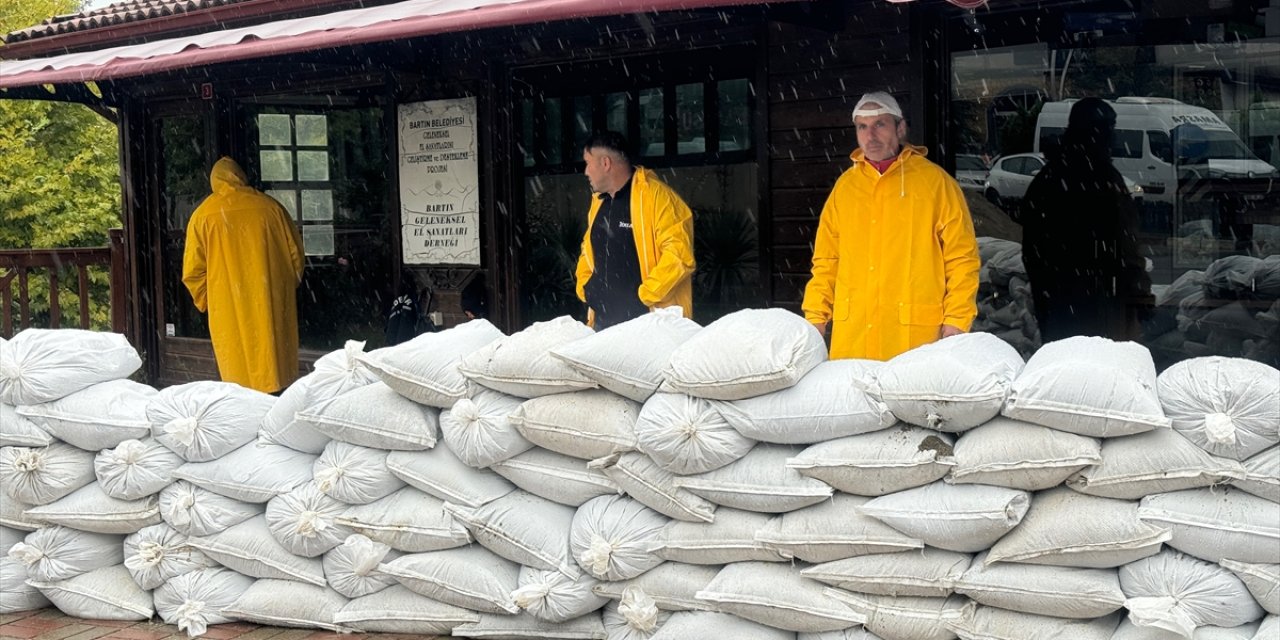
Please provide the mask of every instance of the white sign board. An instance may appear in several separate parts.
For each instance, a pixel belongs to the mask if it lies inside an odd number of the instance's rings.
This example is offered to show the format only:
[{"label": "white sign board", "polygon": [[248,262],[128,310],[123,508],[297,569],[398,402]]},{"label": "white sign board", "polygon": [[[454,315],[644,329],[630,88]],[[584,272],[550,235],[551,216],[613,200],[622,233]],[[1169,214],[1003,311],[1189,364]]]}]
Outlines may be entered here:
[{"label": "white sign board", "polygon": [[409,103],[398,106],[399,173],[402,235],[402,256],[404,264],[445,264],[480,265],[478,190],[478,149],[475,97]]}]

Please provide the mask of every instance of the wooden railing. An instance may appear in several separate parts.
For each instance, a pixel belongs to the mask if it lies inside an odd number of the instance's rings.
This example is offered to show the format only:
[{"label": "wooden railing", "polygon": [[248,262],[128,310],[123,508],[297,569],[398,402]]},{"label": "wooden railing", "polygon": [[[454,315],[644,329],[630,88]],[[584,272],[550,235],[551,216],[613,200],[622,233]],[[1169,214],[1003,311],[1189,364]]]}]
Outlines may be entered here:
[{"label": "wooden railing", "polygon": [[89,291],[89,267],[98,266],[108,269],[110,284],[111,331],[127,334],[127,314],[125,294],[128,286],[124,248],[123,231],[119,229],[110,229],[108,246],[44,249],[0,250],[0,336],[11,338],[15,331],[30,327],[33,321],[29,285],[32,276],[47,278],[49,291],[48,328],[60,328],[62,324],[62,311],[58,295],[52,295],[60,288],[60,272],[74,267],[78,278],[79,328],[90,329]]}]

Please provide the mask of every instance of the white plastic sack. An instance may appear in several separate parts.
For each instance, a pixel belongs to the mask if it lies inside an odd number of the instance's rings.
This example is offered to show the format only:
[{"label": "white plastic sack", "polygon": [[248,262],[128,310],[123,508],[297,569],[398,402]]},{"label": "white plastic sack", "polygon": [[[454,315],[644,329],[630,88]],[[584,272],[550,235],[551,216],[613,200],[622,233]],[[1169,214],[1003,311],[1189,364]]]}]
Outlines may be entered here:
[{"label": "white plastic sack", "polygon": [[94,451],[112,448],[126,440],[144,438],[150,434],[151,427],[146,411],[149,401],[158,394],[154,388],[128,379],[122,379],[98,383],[59,399],[41,404],[19,406],[16,411],[41,427],[44,431],[61,440],[82,449]]},{"label": "white plastic sack", "polygon": [[1106,497],[1135,500],[1154,494],[1215,485],[1245,478],[1243,467],[1235,460],[1212,456],[1172,429],[1157,429],[1149,432],[1117,438],[1110,438],[1103,442],[1101,461],[1068,479],[1068,486],[1083,493]]},{"label": "white plastic sack", "polygon": [[639,404],[607,391],[593,389],[536,398],[526,401],[508,418],[523,437],[534,444],[562,454],[587,460],[634,448],[636,444],[635,425],[641,408]]},{"label": "white plastic sack", "polygon": [[818,480],[804,476],[787,464],[788,459],[798,454],[799,450],[793,446],[762,444],[755,446],[747,455],[724,467],[698,475],[676,478],[676,486],[684,488],[712,502],[727,507],[767,513],[780,513],[819,503],[833,495],[833,488]]},{"label": "white plastic sack", "polygon": [[999,414],[1014,380],[1024,365],[1021,355],[1009,344],[989,333],[976,332],[954,336],[912,349],[894,357],[873,373],[873,382],[869,390],[871,396],[886,404],[898,419],[911,424],[948,432],[962,432],[984,423]]},{"label": "white plastic sack", "polygon": [[1252,640],[1266,640],[1276,637],[1277,633],[1280,633],[1280,616],[1272,615],[1266,617],[1262,622]]},{"label": "white plastic sack", "polygon": [[381,573],[377,568],[381,562],[393,560],[400,555],[385,544],[376,542],[361,534],[352,534],[342,544],[326,553],[321,560],[327,583],[335,590],[349,598],[358,598],[375,593],[397,583],[394,577]]},{"label": "white plastic sack", "polygon": [[1245,563],[1227,559],[1220,562],[1221,566],[1231,571],[1241,579],[1255,599],[1269,614],[1280,614],[1280,564],[1267,564]]},{"label": "white plastic sack", "polygon": [[306,423],[296,420],[296,413],[349,391],[378,381],[378,376],[359,361],[365,342],[347,341],[343,349],[330,352],[315,362],[311,373],[297,380],[286,389],[263,419],[259,433],[259,440],[264,443],[279,444],[306,453],[319,454],[331,439]]},{"label": "white plastic sack", "polygon": [[490,469],[523,490],[543,498],[568,506],[577,507],[594,498],[601,496],[619,494],[620,488],[605,472],[590,467],[581,459],[563,455],[541,448],[533,448],[528,451],[492,465]]},{"label": "white plastic sack", "polygon": [[151,399],[146,410],[153,436],[188,462],[203,462],[217,459],[255,440],[261,421],[277,400],[270,395],[225,382],[199,381],[164,389]]},{"label": "white plastic sack", "polygon": [[1032,637],[1038,640],[1110,640],[1121,618],[1119,613],[1091,620],[1072,620],[1011,611],[993,607],[979,606],[967,617],[950,622],[950,628],[963,640],[1024,640]]},{"label": "white plastic sack", "polygon": [[518,587],[519,565],[498,556],[482,547],[471,546],[426,553],[409,554],[382,564],[377,569],[382,573],[392,577],[408,589],[436,600],[475,611],[511,614],[520,612],[511,595]]},{"label": "white plastic sack", "polygon": [[321,562],[318,558],[304,558],[296,556],[283,547],[271,534],[265,517],[258,516],[209,536],[190,536],[187,543],[215,561],[240,573],[254,577],[295,581],[321,586],[326,585]]},{"label": "white plastic sack", "polygon": [[467,382],[459,370],[460,361],[490,343],[503,337],[502,332],[486,320],[476,319],[441,332],[425,333],[407,342],[360,356],[360,361],[379,376],[383,382],[402,395],[421,404],[441,408],[448,408],[467,395]]},{"label": "white plastic sack", "polygon": [[1273,502],[1280,502],[1280,446],[1275,446],[1263,451],[1244,461],[1243,466],[1246,474],[1244,478],[1233,484],[1240,489]]},{"label": "white plastic sack", "polygon": [[269,501],[264,513],[271,533],[279,543],[293,554],[305,557],[316,557],[341,544],[352,532],[348,528],[338,524],[337,519],[345,514],[348,506],[322,493],[315,483],[307,483],[286,494],[279,495]]},{"label": "white plastic sack", "polygon": [[654,552],[664,559],[676,562],[700,565],[718,565],[736,562],[757,561],[781,562],[786,559],[777,551],[769,548],[756,539],[757,533],[764,529],[775,516],[727,508],[717,509],[715,522],[701,523],[673,521],[663,529],[655,546]]},{"label": "white plastic sack", "polygon": [[729,614],[706,611],[687,611],[673,613],[668,619],[653,635],[649,636],[649,640],[680,640],[722,638],[728,638],[758,640],[795,640],[796,636],[793,632],[789,632],[773,628]]},{"label": "white plastic sack", "polygon": [[207,490],[184,481],[177,481],[162,490],[159,496],[159,506],[161,518],[176,530],[185,535],[200,536],[216,533],[263,513],[265,505],[242,502]]},{"label": "white plastic sack", "polygon": [[335,614],[334,621],[337,625],[370,633],[437,635],[449,636],[453,628],[462,624],[478,621],[480,617],[474,612],[428,598],[397,584],[387,589],[351,600]]},{"label": "white plastic sack", "polygon": [[1120,566],[1157,553],[1172,534],[1167,528],[1150,524],[1139,519],[1138,503],[1084,495],[1064,487],[1037,493],[1020,526],[995,543],[988,554],[987,562],[1017,562],[1089,568],[1107,568]]},{"label": "white plastic sack", "polygon": [[1027,613],[1073,619],[1089,619],[1103,617],[1121,609],[1125,604],[1125,593],[1115,569],[1103,569],[1045,566],[1020,563],[987,563],[981,554],[955,585],[955,592],[969,597],[979,604]]},{"label": "white plastic sack", "polygon": [[485,469],[477,469],[467,466],[452,453],[447,446],[438,446],[430,450],[413,452],[398,451],[388,454],[386,463],[389,470],[399,478],[413,487],[446,501],[469,506],[479,506],[508,494],[515,489],[514,485],[492,471]]},{"label": "white plastic sack", "polygon": [[173,482],[173,472],[185,463],[183,459],[153,438],[148,437],[143,440],[126,440],[114,448],[101,451],[94,457],[94,469],[98,482],[109,496],[124,500],[132,500],[157,494]]},{"label": "white plastic sack", "polygon": [[124,566],[118,564],[101,568],[64,580],[54,582],[50,581],[30,580],[29,584],[35,587],[61,611],[72,617],[101,620],[140,621],[150,619],[154,613],[152,595],[135,584]]},{"label": "white plastic sack", "polygon": [[55,400],[100,382],[128,377],[141,367],[142,362],[136,351],[123,335],[72,329],[25,329],[4,343],[0,353],[0,402],[13,405],[36,404]]},{"label": "white plastic sack", "polygon": [[666,562],[635,578],[623,581],[597,583],[593,589],[594,593],[613,600],[620,600],[628,590],[641,592],[660,609],[666,611],[709,610],[710,604],[696,599],[695,595],[714,579],[721,568],[717,565],[698,565],[676,562]]},{"label": "white plastic sack", "polygon": [[664,374],[669,390],[703,398],[732,401],[758,396],[792,387],[811,370],[827,359],[826,347],[817,330],[802,317],[782,309],[748,309],[731,313],[713,322],[681,345],[672,353]]},{"label": "white plastic sack", "polygon": [[810,446],[786,461],[786,465],[804,476],[818,480],[840,491],[857,495],[878,496],[928,484],[943,478],[953,464],[953,436],[908,425],[900,425],[886,430],[838,439]]},{"label": "white plastic sack", "polygon": [[[1248,640],[1261,639],[1270,636],[1255,636],[1259,628],[1259,622],[1230,628],[1210,626],[1198,627],[1192,636],[1192,640]],[[1109,640],[1181,640],[1181,636],[1175,633],[1152,627],[1146,627],[1135,625],[1126,618],[1119,625]]]},{"label": "white plastic sack", "polygon": [[538,619],[548,622],[564,622],[600,609],[610,600],[594,592],[592,588],[600,582],[583,572],[571,577],[559,571],[550,571],[521,566],[518,581],[518,588],[510,594],[516,605]]},{"label": "white plastic sack", "polygon": [[552,350],[594,334],[590,328],[566,315],[549,321],[535,323],[522,331],[495,340],[463,357],[457,367],[464,377],[488,388],[517,397],[530,398],[598,387],[596,383],[551,355]]},{"label": "white plastic sack", "polygon": [[388,452],[384,450],[372,449],[333,440],[325,447],[323,452],[313,465],[313,476],[316,487],[324,494],[345,504],[367,504],[387,496],[403,487],[405,483],[389,470],[386,463]]},{"label": "white plastic sack", "polygon": [[352,506],[336,520],[339,524],[396,550],[410,553],[448,549],[469,544],[472,540],[468,531],[445,510],[445,501],[411,487],[406,487],[385,498],[366,505]]},{"label": "white plastic sack", "polygon": [[0,447],[16,446],[21,447],[42,447],[53,443],[53,438],[36,424],[27,418],[18,414],[15,407],[9,404],[0,403]]},{"label": "white plastic sack", "polygon": [[945,598],[953,593],[955,585],[970,566],[973,558],[969,555],[925,547],[920,549],[901,552],[872,554],[841,559],[812,566],[801,570],[801,575],[845,590],[876,595]]},{"label": "white plastic sack", "polygon": [[681,309],[674,307],[662,308],[553,349],[551,354],[603,388],[642,404],[663,382],[663,372],[673,352],[702,329],[698,324],[684,317]]},{"label": "white plastic sack", "polygon": [[10,548],[19,542],[23,542],[28,532],[0,525],[0,556],[5,556]]},{"label": "white plastic sack", "polygon": [[238,597],[254,583],[254,579],[224,568],[207,568],[193,571],[173,578],[156,588],[153,594],[156,613],[168,624],[176,625],[179,630],[187,632],[188,636],[194,638],[205,634],[209,626],[233,622],[231,618],[220,613],[235,602]]},{"label": "white plastic sack", "polygon": [[706,588],[695,595],[699,599],[712,603],[717,610],[773,627],[798,632],[815,632],[839,630],[865,622],[866,618],[830,596],[826,587],[819,583],[803,577],[794,569],[784,564],[757,562],[745,562],[726,565]]},{"label": "white plastic sack", "polygon": [[1251,563],[1280,564],[1280,504],[1228,487],[1219,489],[1193,489],[1149,496],[1142,500],[1138,515],[1144,522],[1171,530],[1169,546],[1200,559],[1215,563],[1227,559]]},{"label": "white plastic sack", "polygon": [[56,442],[50,446],[41,448],[7,447],[0,448],[0,488],[4,493],[4,498],[30,505],[41,505],[53,502],[94,481],[93,452],[85,451],[64,443]]},{"label": "white plastic sack", "polygon": [[860,513],[859,508],[869,502],[868,498],[837,493],[829,500],[775,517],[755,534],[755,539],[766,547],[775,550],[785,557],[818,563],[859,555],[920,549],[924,545],[920,540],[903,534],[871,517]]},{"label": "white plastic sack", "polygon": [[123,563],[124,557],[122,548],[123,536],[84,532],[64,527],[54,526],[42,528],[28,535],[23,543],[15,544],[8,552],[8,557],[18,560],[25,564],[30,579],[51,582],[61,581],[99,568]]},{"label": "white plastic sack", "polygon": [[44,525],[26,517],[24,512],[32,506],[7,496],[0,496],[0,526],[24,532],[33,531],[42,527]]},{"label": "white plastic sack", "polygon": [[0,615],[40,609],[50,605],[48,599],[36,588],[27,583],[28,576],[26,567],[21,561],[4,556],[0,558]]},{"label": "white plastic sack", "polygon": [[712,522],[716,505],[690,492],[675,485],[676,476],[657,465],[650,457],[638,452],[627,452],[620,454],[613,454],[590,462],[587,467],[601,470],[616,483],[622,492],[654,510],[674,519],[693,522]]},{"label": "white plastic sack", "polygon": [[570,547],[579,567],[597,579],[615,581],[633,578],[662,563],[662,559],[652,552],[663,528],[670,520],[629,497],[614,495],[595,498],[578,508],[572,520]]},{"label": "white plastic sack", "polygon": [[485,468],[529,450],[534,445],[523,437],[508,419],[519,407],[524,400],[480,387],[473,397],[460,399],[440,415],[440,424],[443,438],[455,455],[467,465],[478,468]]},{"label": "white plastic sack", "polygon": [[147,527],[127,537],[123,542],[124,565],[140,588],[147,590],[154,590],[172,578],[194,571],[216,566],[214,562],[198,550],[187,544],[187,537],[164,523]]},{"label": "white plastic sack", "polygon": [[121,500],[108,496],[95,481],[52,503],[27,509],[26,517],[34,521],[47,524],[64,526],[84,531],[112,534],[128,534],[161,522],[157,498],[153,496],[132,500]]},{"label": "white plastic sack", "polygon": [[633,590],[627,594],[634,600],[625,604],[619,601],[612,601],[604,607],[602,614],[602,621],[605,628],[607,640],[649,640],[668,620],[671,614],[652,606],[652,601],[643,591]]},{"label": "white plastic sack", "polygon": [[594,612],[575,619],[560,623],[552,623],[539,620],[528,614],[510,615],[480,614],[477,622],[460,625],[453,630],[453,636],[458,637],[506,639],[602,640],[606,638],[600,613]]},{"label": "white plastic sack", "polygon": [[920,539],[927,545],[958,552],[977,552],[988,548],[1022,521],[1030,505],[1031,495],[1025,491],[985,485],[950,485],[943,482],[875,498],[857,508],[860,513],[873,517],[910,536]]},{"label": "white plastic sack", "polygon": [[1158,380],[1160,400],[1166,414],[1172,419],[1173,428],[1200,447],[1215,455],[1241,461],[1280,442],[1280,370],[1252,360],[1212,356],[1192,359],[1176,363],[1161,374]]},{"label": "white plastic sack", "polygon": [[1006,416],[1085,436],[1110,437],[1135,434],[1170,425],[1157,396],[1156,370],[1149,351],[1141,345],[1130,342],[1114,342],[1106,338],[1078,336],[1046,344],[1032,356],[1016,379],[1003,411]]},{"label": "white plastic sack", "polygon": [[334,622],[335,615],[347,604],[348,600],[330,588],[286,580],[260,579],[243,592],[234,603],[222,610],[223,614],[236,620],[278,627],[314,628],[340,633],[352,631]]},{"label": "white plastic sack", "polygon": [[568,575],[575,575],[576,569],[569,546],[575,509],[521,491],[515,491],[474,509],[446,502],[445,509],[463,524],[480,544],[502,557],[520,564],[541,569],[563,571]]},{"label": "white plastic sack", "polygon": [[1135,624],[1170,631],[1184,638],[1191,638],[1197,627],[1209,625],[1231,627],[1261,619],[1265,614],[1242,581],[1225,568],[1198,560],[1173,551],[1166,551],[1122,567],[1119,572],[1120,585],[1127,598],[1124,605],[1129,611],[1129,620]]},{"label": "white plastic sack", "polygon": [[730,425],[711,401],[682,394],[658,393],[645,402],[633,424],[637,448],[648,455],[664,469],[676,474],[695,474],[715,470],[742,458],[756,444]]},{"label": "white plastic sack", "polygon": [[316,456],[299,452],[281,445],[261,444],[252,441],[220,458],[207,462],[190,462],[174,471],[174,477],[228,497],[245,502],[260,503],[266,502],[277,495],[283,494],[310,480]]},{"label": "white plastic sack", "polygon": [[985,424],[965,433],[956,443],[954,449],[954,464],[946,480],[958,484],[985,484],[1034,491],[1045,490],[1059,485],[1075,472],[1103,462],[1102,446],[1099,440],[998,416]]},{"label": "white plastic sack", "polygon": [[880,430],[891,426],[896,420],[887,405],[872,398],[864,390],[872,377],[885,363],[869,360],[846,359],[822,362],[808,373],[793,387],[768,394],[731,402],[718,403],[717,408],[726,422],[748,439],[779,444],[808,444]]},{"label": "white plastic sack", "polygon": [[[971,616],[974,605],[966,599],[958,596],[946,598],[911,597],[896,597],[862,594],[827,588],[826,593],[833,598],[845,604],[853,611],[865,617],[864,627],[883,638],[894,638],[902,640],[950,640],[956,636],[949,626]],[[1039,636],[1031,635],[1022,638],[1039,638]]]},{"label": "white plastic sack", "polygon": [[439,429],[439,410],[418,404],[400,395],[384,383],[375,383],[351,390],[341,395],[299,411],[295,418],[335,440],[370,448],[413,451],[429,449],[436,445]]}]

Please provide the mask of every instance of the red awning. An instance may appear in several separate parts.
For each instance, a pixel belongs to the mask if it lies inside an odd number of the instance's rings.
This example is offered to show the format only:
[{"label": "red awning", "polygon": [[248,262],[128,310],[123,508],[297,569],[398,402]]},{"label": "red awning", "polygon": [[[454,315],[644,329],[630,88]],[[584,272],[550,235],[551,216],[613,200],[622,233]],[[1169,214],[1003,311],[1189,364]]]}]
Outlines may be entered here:
[{"label": "red awning", "polygon": [[407,0],[397,3],[274,22],[126,46],[26,60],[0,60],[0,89],[39,85],[75,83],[138,76],[190,67],[437,34],[578,18],[764,3],[760,0]]}]

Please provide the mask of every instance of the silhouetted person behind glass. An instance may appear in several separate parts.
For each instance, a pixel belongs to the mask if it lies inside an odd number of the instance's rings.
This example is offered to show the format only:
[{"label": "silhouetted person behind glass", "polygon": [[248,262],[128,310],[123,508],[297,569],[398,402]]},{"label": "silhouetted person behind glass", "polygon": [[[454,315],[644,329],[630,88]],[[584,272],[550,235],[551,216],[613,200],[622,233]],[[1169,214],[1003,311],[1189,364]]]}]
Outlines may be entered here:
[{"label": "silhouetted person behind glass", "polygon": [[1065,132],[1043,168],[1030,184],[1018,217],[1023,229],[1023,259],[1032,287],[1036,315],[1044,342],[1076,335],[1102,336],[1118,340],[1138,339],[1142,312],[1150,294],[1150,280],[1136,240],[1137,209],[1118,170],[1112,165],[1111,148],[1116,119],[1115,110],[1100,98],[1084,98],[1073,104]]}]

